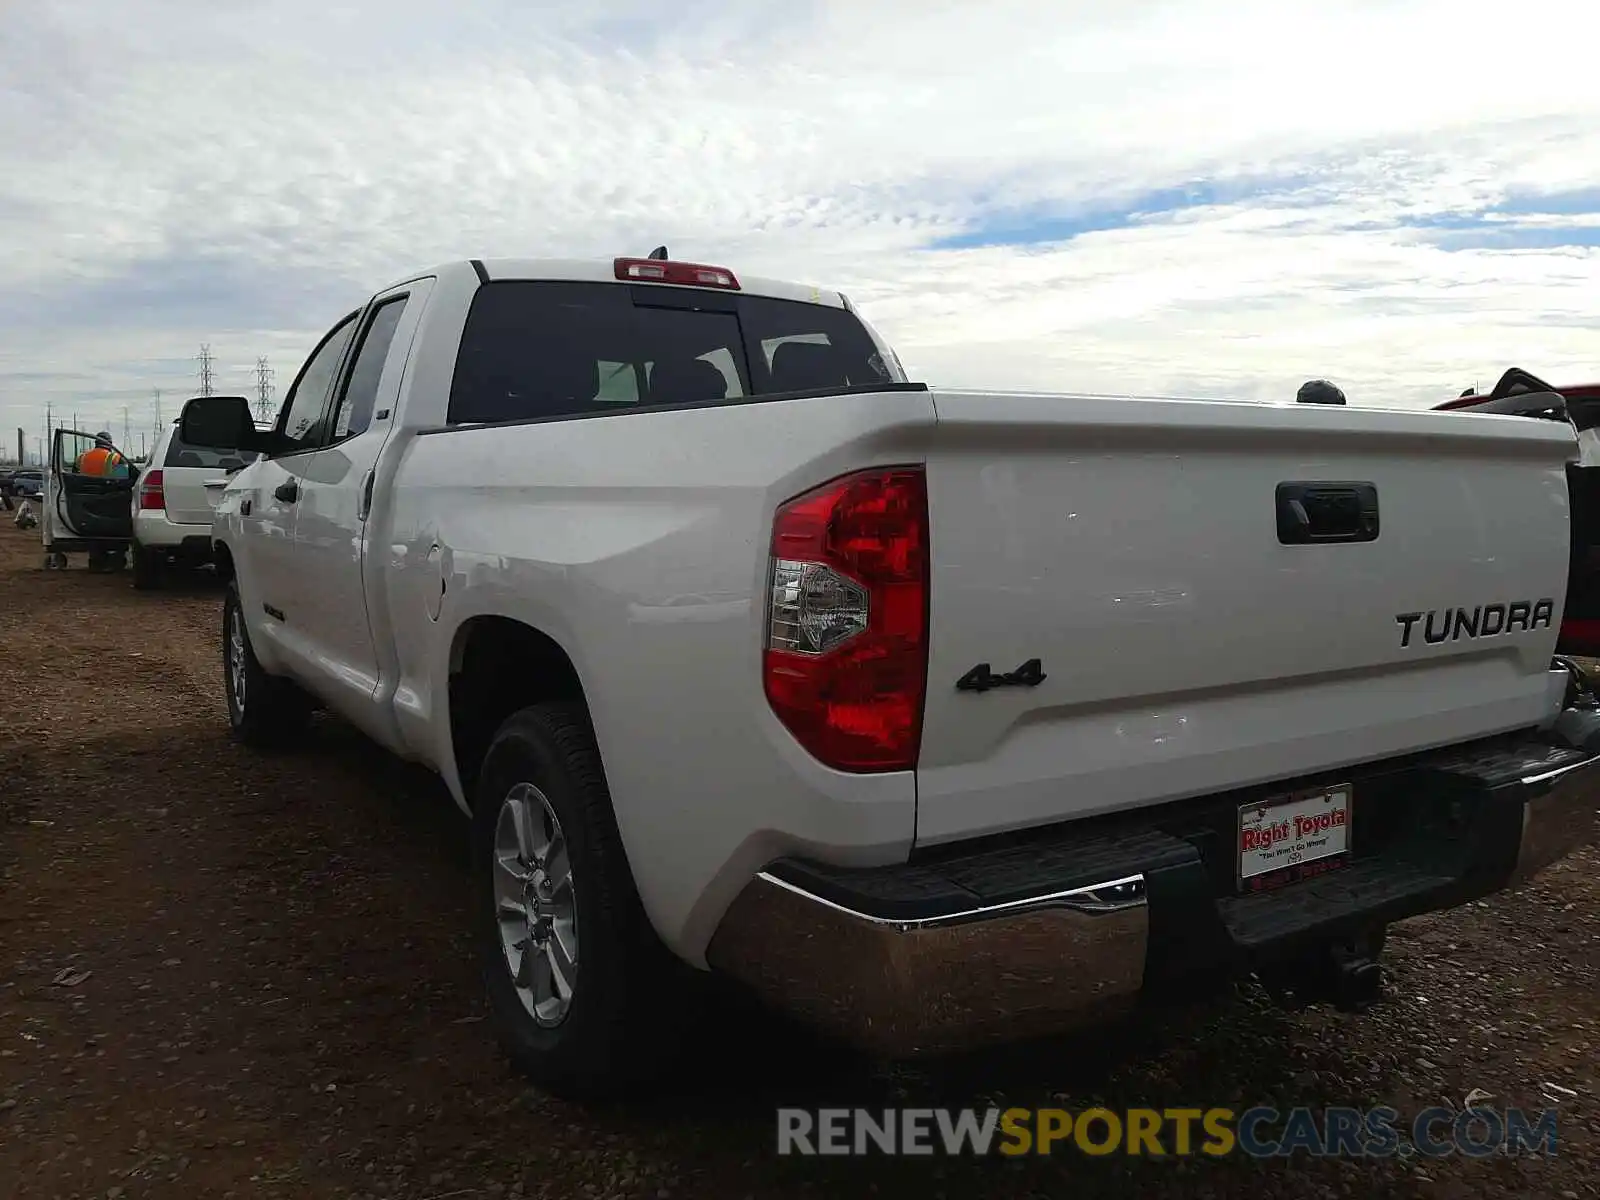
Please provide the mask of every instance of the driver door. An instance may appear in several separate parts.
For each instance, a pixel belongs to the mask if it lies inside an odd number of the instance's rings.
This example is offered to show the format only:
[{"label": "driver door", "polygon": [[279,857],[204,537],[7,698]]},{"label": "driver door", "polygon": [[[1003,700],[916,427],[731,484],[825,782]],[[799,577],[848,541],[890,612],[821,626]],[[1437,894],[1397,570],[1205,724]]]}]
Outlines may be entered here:
[{"label": "driver door", "polygon": [[125,476],[109,478],[82,474],[77,470],[80,457],[96,446],[94,434],[59,427],[53,434],[50,466],[43,503],[51,519],[53,541],[101,541],[124,542],[131,539],[133,520],[132,506],[135,472],[130,466]]}]

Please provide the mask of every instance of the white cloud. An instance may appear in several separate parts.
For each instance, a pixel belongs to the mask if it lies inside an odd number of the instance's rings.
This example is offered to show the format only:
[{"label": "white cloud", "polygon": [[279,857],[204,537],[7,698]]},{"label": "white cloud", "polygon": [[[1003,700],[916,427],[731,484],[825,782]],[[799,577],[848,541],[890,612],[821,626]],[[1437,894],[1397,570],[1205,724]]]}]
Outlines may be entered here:
[{"label": "white cloud", "polygon": [[[1515,193],[1591,188],[1600,180],[1600,94],[1587,79],[1600,12],[1565,2],[1498,6],[1402,0],[1348,4],[1066,3],[789,3],[601,4],[219,3],[102,1],[12,9],[0,56],[0,300],[0,424],[40,424],[44,399],[118,414],[152,387],[192,388],[187,362],[203,338],[241,371],[223,385],[243,388],[256,354],[272,354],[285,385],[298,355],[362,293],[415,266],[466,255],[611,253],[667,242],[676,253],[846,288],[918,371],[937,382],[1087,390],[1286,397],[1308,375],[1335,377],[1356,400],[1433,403],[1516,362],[1549,377],[1596,376],[1600,250],[1458,248],[1409,222],[1474,213]],[[1231,180],[1243,198],[1053,245],[933,251],[933,242],[1000,214],[1081,215],[1196,182]],[[1521,220],[1558,230],[1595,223],[1582,214]]]}]

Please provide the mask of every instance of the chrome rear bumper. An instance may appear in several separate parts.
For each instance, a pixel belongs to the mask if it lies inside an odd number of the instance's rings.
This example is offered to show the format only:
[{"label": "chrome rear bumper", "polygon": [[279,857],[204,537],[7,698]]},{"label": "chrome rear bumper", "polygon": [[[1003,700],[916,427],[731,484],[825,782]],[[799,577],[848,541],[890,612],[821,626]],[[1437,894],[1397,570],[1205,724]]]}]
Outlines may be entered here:
[{"label": "chrome rear bumper", "polygon": [[1600,843],[1600,757],[1525,778],[1521,782],[1529,790],[1522,809],[1521,834],[1517,856],[1508,884],[1521,883],[1584,846]]},{"label": "chrome rear bumper", "polygon": [[720,926],[707,955],[712,967],[745,983],[770,1002],[872,1051],[901,1056],[1048,1033],[1100,1020],[1132,1005],[1142,988],[1149,925],[1144,877],[1136,875],[1029,899],[920,920],[895,921],[852,910],[763,871],[742,891]]},{"label": "chrome rear bumper", "polygon": [[1550,734],[1510,735],[1338,774],[1355,782],[1354,828],[1380,831],[1357,847],[1345,868],[1268,892],[1240,894],[1233,871],[1240,792],[1182,802],[1115,827],[1089,820],[1042,830],[1019,843],[953,850],[897,867],[846,869],[789,859],[770,864],[737,895],[706,950],[710,967],[747,985],[769,1003],[874,1052],[901,1057],[1055,1033],[1101,1022],[1157,992],[1188,994],[1198,973],[1273,963],[1364,936],[1397,920],[1446,909],[1520,883],[1600,836],[1600,711],[1571,709]]}]

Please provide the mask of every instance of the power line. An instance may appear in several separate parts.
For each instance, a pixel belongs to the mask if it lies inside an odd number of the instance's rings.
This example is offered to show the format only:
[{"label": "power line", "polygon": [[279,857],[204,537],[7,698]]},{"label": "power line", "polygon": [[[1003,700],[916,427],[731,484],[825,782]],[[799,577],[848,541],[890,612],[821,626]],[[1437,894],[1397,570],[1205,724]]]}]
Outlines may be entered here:
[{"label": "power line", "polygon": [[203,343],[197,358],[199,365],[200,395],[209,396],[213,394],[214,374],[214,362],[209,343]]},{"label": "power line", "polygon": [[256,359],[257,394],[257,417],[263,423],[270,420],[273,414],[272,401],[274,388],[272,382],[275,373],[268,364],[268,359],[263,356]]}]

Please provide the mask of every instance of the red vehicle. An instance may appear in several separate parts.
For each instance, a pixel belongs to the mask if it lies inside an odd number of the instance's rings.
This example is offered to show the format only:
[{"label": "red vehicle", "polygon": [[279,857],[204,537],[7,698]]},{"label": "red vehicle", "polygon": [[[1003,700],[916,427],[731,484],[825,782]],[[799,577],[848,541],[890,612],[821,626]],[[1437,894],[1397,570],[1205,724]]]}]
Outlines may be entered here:
[{"label": "red vehicle", "polygon": [[[1456,398],[1435,406],[1436,410],[1508,411],[1508,409],[1488,406],[1494,402],[1539,393],[1553,393],[1561,397],[1570,413],[1576,408],[1600,410],[1600,383],[1574,384],[1555,387],[1518,368],[1512,368],[1504,374],[1490,393],[1479,395],[1471,388]],[[1574,419],[1578,428],[1586,428]]]},{"label": "red vehicle", "polygon": [[[1571,508],[1572,553],[1559,653],[1600,658],[1600,383],[1575,384],[1555,387],[1519,368],[1510,368],[1486,396],[1471,391],[1434,407],[1439,410],[1507,414],[1569,421],[1579,433],[1584,452],[1580,462],[1569,465],[1567,473]],[[1594,443],[1583,433],[1596,430]]]}]

